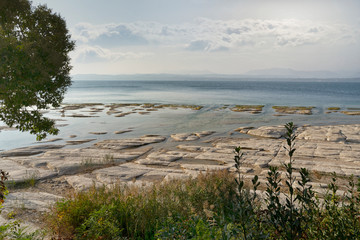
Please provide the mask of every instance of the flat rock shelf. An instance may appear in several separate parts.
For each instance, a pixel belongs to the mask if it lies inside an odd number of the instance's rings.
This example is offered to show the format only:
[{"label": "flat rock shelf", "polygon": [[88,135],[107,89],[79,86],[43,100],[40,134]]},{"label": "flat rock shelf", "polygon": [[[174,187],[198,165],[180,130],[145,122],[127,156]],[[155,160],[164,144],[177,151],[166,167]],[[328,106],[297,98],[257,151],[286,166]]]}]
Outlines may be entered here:
[{"label": "flat rock shelf", "polygon": [[[48,210],[49,206],[72,191],[85,191],[91,187],[107,187],[116,184],[123,184],[145,186],[175,178],[180,179],[195,177],[202,172],[208,171],[221,170],[235,171],[234,160],[234,147],[241,146],[243,154],[243,165],[241,169],[245,179],[251,179],[254,175],[258,175],[264,191],[269,166],[280,166],[289,159],[284,148],[286,143],[283,137],[285,132],[284,126],[280,126],[242,127],[234,130],[232,136],[220,137],[213,131],[202,131],[190,133],[179,133],[167,136],[159,135],[146,135],[139,137],[120,139],[108,139],[97,142],[90,146],[82,147],[64,148],[65,145],[41,145],[6,151],[0,153],[3,170],[9,173],[9,179],[10,193],[5,201],[2,215],[5,219],[7,213],[18,210],[20,205],[23,213],[18,215],[31,228],[41,227],[41,221],[36,216]],[[325,192],[329,177],[334,172],[339,176],[360,176],[360,124],[344,125],[312,126],[306,125],[297,127],[296,131],[297,135],[294,168],[308,168],[312,174],[310,183],[318,193]],[[15,187],[20,185],[28,187]]]}]

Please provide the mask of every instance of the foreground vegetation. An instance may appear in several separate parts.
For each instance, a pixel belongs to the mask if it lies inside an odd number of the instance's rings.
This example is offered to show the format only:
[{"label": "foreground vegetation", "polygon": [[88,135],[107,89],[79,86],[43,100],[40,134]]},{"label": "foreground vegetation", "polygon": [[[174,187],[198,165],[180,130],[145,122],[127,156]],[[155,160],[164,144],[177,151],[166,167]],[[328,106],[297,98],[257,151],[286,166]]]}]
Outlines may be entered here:
[{"label": "foreground vegetation", "polygon": [[201,174],[196,178],[185,180],[174,180],[147,188],[141,188],[126,186],[115,186],[110,189],[103,188],[75,194],[66,200],[57,203],[47,217],[47,224],[55,238],[62,239],[360,239],[360,180],[357,184],[352,176],[348,180],[348,189],[345,195],[341,196],[337,194],[338,187],[336,182],[337,176],[333,176],[326,195],[319,199],[309,183],[310,179],[310,173],[305,169],[298,170],[301,176],[298,180],[294,175],[293,161],[295,133],[293,123],[286,124],[287,132],[286,140],[289,161],[282,166],[287,173],[286,179],[280,179],[277,167],[270,167],[268,174],[265,193],[261,195],[257,188],[259,187],[258,176],[253,177],[251,185],[247,187],[240,172],[242,161],[240,147],[235,149],[235,162],[236,172],[221,171]]}]

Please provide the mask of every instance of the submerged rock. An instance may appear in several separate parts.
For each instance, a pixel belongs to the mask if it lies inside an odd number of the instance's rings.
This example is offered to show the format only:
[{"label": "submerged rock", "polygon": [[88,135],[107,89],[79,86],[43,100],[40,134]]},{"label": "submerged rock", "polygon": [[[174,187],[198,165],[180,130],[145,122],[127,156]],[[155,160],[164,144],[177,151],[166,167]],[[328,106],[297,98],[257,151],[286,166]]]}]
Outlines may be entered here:
[{"label": "submerged rock", "polygon": [[148,112],[138,112],[138,114],[142,115],[146,115],[150,114],[149,110]]},{"label": "submerged rock", "polygon": [[71,115],[67,115],[67,117],[80,118],[87,118],[94,117],[98,117],[100,116],[91,115],[77,114],[73,114]]},{"label": "submerged rock", "polygon": [[114,134],[121,134],[133,131],[130,129],[127,130],[117,131],[114,132]]},{"label": "submerged rock", "polygon": [[176,134],[172,134],[171,137],[173,139],[176,141],[193,141],[199,139],[199,135],[198,137],[195,133],[180,133]]},{"label": "submerged rock", "polygon": [[133,112],[127,112],[125,113],[121,113],[114,116],[116,117],[123,117],[130,114],[135,113]]},{"label": "submerged rock", "polygon": [[100,135],[104,135],[108,133],[106,132],[89,132],[89,134]]},{"label": "submerged rock", "polygon": [[46,143],[59,141],[64,139],[62,138],[52,138],[54,139],[50,139],[43,141],[36,142],[39,143]]},{"label": "submerged rock", "polygon": [[188,133],[184,133],[172,134],[171,137],[173,139],[176,141],[191,141],[198,140],[200,138],[211,135],[211,134],[216,133],[213,131],[201,131],[203,132]]},{"label": "submerged rock", "polygon": [[79,140],[70,140],[66,141],[67,145],[78,145],[89,142],[96,140],[97,139],[83,139]]}]

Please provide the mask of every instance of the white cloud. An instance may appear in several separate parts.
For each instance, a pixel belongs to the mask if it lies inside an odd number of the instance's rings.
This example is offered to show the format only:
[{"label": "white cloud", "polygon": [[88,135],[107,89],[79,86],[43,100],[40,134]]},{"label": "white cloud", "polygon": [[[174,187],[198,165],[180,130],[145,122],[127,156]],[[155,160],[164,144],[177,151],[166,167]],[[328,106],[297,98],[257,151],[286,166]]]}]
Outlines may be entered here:
[{"label": "white cloud", "polygon": [[78,24],[72,31],[73,38],[77,41],[77,46],[72,56],[75,61],[75,71],[80,72],[88,66],[88,72],[117,72],[126,73],[135,72],[139,73],[179,71],[181,69],[192,71],[202,69],[220,73],[236,73],[259,68],[284,67],[299,69],[308,69],[317,70],[341,68],[346,69],[358,69],[360,45],[360,30],[349,25],[299,20],[294,19],[278,20],[245,19],[241,20],[213,20],[205,18],[199,18],[190,23],[176,24],[163,24],[156,22],[140,22],[95,25],[86,23]]},{"label": "white cloud", "polygon": [[76,25],[73,31],[73,37],[80,43],[85,43],[109,48],[133,45],[183,46],[184,49],[195,51],[211,51],[259,46],[276,47],[295,47],[308,44],[344,44],[357,42],[359,39],[359,32],[350,26],[346,25],[338,25],[290,19],[282,20],[268,20],[252,19],[224,21],[222,20],[212,20],[204,18],[200,18],[192,23],[186,23],[178,25],[163,24],[155,22],[142,22],[111,24],[95,25],[84,23]]},{"label": "white cloud", "polygon": [[140,36],[136,31],[137,30],[130,25],[132,24],[113,24],[97,25],[93,25],[86,23],[82,23],[77,25],[73,31],[73,37],[77,40],[82,43],[88,43],[104,45],[108,46],[129,45],[142,45],[147,43],[147,40]]},{"label": "white cloud", "polygon": [[114,62],[131,59],[140,59],[152,55],[152,53],[148,52],[139,52],[141,53],[133,52],[124,52],[117,50],[104,48],[99,46],[95,46],[83,45],[77,48],[74,52],[72,57],[78,62],[83,63],[89,63],[109,61]]}]

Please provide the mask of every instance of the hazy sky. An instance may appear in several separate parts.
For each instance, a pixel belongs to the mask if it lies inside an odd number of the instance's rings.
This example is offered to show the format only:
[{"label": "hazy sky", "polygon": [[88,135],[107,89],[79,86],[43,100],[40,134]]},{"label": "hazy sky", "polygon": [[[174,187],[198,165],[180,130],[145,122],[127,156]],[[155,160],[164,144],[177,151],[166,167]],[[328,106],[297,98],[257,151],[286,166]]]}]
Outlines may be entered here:
[{"label": "hazy sky", "polygon": [[73,38],[76,42],[76,50],[71,54],[73,69],[72,74],[85,73],[110,74],[157,73],[210,73],[237,74],[256,69],[279,68],[289,68],[308,71],[317,70],[340,71],[360,71],[360,0],[207,0],[65,0],[33,0],[34,4],[44,3],[65,18]]}]

